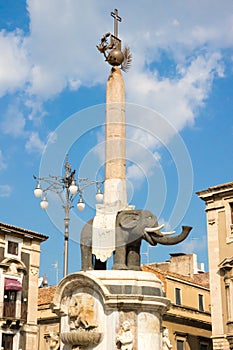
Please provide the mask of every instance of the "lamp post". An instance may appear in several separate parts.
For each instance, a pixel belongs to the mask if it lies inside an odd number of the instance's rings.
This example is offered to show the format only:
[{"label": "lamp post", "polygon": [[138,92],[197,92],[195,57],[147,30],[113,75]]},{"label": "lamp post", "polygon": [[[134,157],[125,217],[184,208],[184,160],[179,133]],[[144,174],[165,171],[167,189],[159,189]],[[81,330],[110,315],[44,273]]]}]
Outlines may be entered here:
[{"label": "lamp post", "polygon": [[[60,176],[56,176],[50,175],[46,177],[39,177],[33,176],[37,182],[37,186],[34,190],[34,194],[36,198],[42,198],[40,205],[43,210],[47,209],[49,204],[46,196],[49,191],[55,192],[61,200],[65,215],[64,220],[64,256],[63,277],[67,276],[68,268],[68,243],[69,239],[70,211],[73,207],[73,202],[77,195],[79,197],[77,205],[77,209],[80,211],[84,211],[85,205],[82,194],[85,187],[95,184],[97,186],[96,201],[99,202],[103,201],[103,195],[101,191],[101,187],[103,183],[85,178],[77,178],[75,181],[75,174],[76,170],[72,170],[70,165],[68,161],[68,154],[66,154],[65,169],[65,173],[64,177]],[[42,189],[42,184],[46,185]]]}]

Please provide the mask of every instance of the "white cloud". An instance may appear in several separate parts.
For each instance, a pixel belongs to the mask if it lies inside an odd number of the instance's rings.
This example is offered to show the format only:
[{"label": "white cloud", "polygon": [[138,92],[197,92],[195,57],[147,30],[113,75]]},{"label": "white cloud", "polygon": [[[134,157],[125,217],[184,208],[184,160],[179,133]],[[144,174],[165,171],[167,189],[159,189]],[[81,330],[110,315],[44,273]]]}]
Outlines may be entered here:
[{"label": "white cloud", "polygon": [[221,57],[217,52],[211,55],[207,55],[195,57],[189,65],[180,63],[177,67],[177,75],[173,78],[160,78],[156,71],[152,72],[136,72],[130,76],[127,82],[128,99],[132,102],[145,106],[153,108],[164,116],[179,132],[185,125],[193,123],[198,114],[197,110],[203,106],[210,93],[213,81],[216,76],[223,76],[223,71],[222,66],[220,61]]},{"label": "white cloud", "polygon": [[[29,95],[34,95],[46,100],[61,92],[66,87],[76,90],[82,85],[90,86],[100,82],[105,82],[110,67],[105,63],[95,46],[104,33],[113,29],[113,20],[110,16],[105,1],[101,0],[97,2],[89,0],[80,5],[76,0],[65,2],[61,0],[52,1],[40,0],[27,0],[27,7],[30,18],[30,33],[26,38],[22,32],[17,31],[10,33],[1,31],[0,42],[0,47],[2,54],[0,60],[0,75],[3,79],[0,92],[2,95],[8,91],[18,88],[19,90],[26,87]],[[141,13],[141,3],[133,3],[133,14],[131,1],[121,4],[120,13],[123,18],[119,31],[124,43],[129,44],[133,52],[133,64],[134,76],[148,80],[147,72],[143,69],[146,63],[151,63],[160,58],[158,53],[161,49],[170,53],[177,63],[192,55],[195,51],[203,46],[211,53],[231,46],[233,37],[233,19],[232,15],[233,5],[232,1],[226,0],[223,7],[217,0],[207,0],[200,5],[194,1],[175,3],[171,3],[168,11],[162,0],[155,4],[153,0],[146,0],[143,5],[145,10]],[[109,10],[113,7],[114,3],[109,3]],[[43,17],[43,26],[40,22]]]},{"label": "white cloud", "polygon": [[3,133],[14,137],[25,136],[25,132],[24,127],[25,129],[26,120],[23,114],[19,109],[17,105],[9,105],[8,109],[3,117],[3,121],[0,123],[0,127]]},{"label": "white cloud", "polygon": [[9,92],[13,92],[18,89],[19,90],[23,89],[25,84],[28,80],[28,76],[30,68],[27,57],[27,52],[23,45],[24,38],[23,33],[18,30],[14,32],[8,33],[3,30],[0,33],[0,53],[1,51],[0,60],[0,97]]},{"label": "white cloud", "polygon": [[28,153],[42,153],[44,149],[45,145],[41,139],[40,138],[38,133],[36,132],[32,132],[29,137],[28,141],[26,143],[25,147]]},{"label": "white cloud", "polygon": [[3,170],[7,168],[7,164],[6,163],[1,149],[0,151],[0,170]]},{"label": "white cloud", "polygon": [[[193,125],[199,109],[203,107],[211,91],[215,77],[223,77],[223,64],[225,57],[220,55],[222,50],[232,47],[233,33],[233,4],[231,0],[226,0],[223,7],[217,0],[207,0],[201,4],[193,0],[189,1],[172,2],[168,10],[163,1],[144,0],[142,11],[140,2],[129,1],[122,3],[118,13],[124,18],[119,27],[119,33],[124,45],[129,44],[133,55],[132,68],[125,77],[127,96],[127,101],[143,105],[159,111],[179,131],[187,125]],[[10,32],[0,31],[0,78],[1,82],[0,95],[16,90],[23,94],[24,102],[29,111],[28,119],[39,122],[45,115],[43,103],[60,93],[65,89],[76,90],[81,86],[92,86],[98,83],[105,83],[110,69],[96,48],[103,34],[113,30],[113,20],[108,13],[116,6],[111,0],[107,9],[105,0],[90,0],[83,2],[82,6],[75,0],[67,2],[60,0],[27,0],[27,8],[30,19],[30,33],[26,36],[20,31]],[[2,123],[2,128],[5,133],[15,136],[25,136],[25,117],[21,112],[14,117],[8,118]],[[156,152],[159,140],[139,130],[131,139],[138,138],[152,153]],[[37,132],[30,134],[26,147],[29,152],[33,149],[42,152],[44,145]],[[164,75],[161,69],[163,54],[167,54],[175,67],[172,76]],[[172,138],[171,133],[166,140]],[[131,167],[131,175],[135,169]],[[43,26],[40,19],[43,18]]]},{"label": "white cloud", "polygon": [[37,123],[42,121],[43,117],[44,117],[48,114],[47,113],[44,109],[42,101],[40,100],[35,99],[31,98],[32,99],[28,99],[25,101],[25,105],[29,110],[28,119]]},{"label": "white cloud", "polygon": [[0,198],[9,197],[11,195],[12,191],[12,187],[8,185],[0,185]]}]

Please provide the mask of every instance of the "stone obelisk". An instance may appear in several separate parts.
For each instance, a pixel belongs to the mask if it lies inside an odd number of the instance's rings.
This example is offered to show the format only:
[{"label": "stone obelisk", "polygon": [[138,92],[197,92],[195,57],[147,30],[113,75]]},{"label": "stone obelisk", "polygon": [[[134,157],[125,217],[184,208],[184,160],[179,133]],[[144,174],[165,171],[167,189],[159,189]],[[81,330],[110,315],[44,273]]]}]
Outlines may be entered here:
[{"label": "stone obelisk", "polygon": [[105,204],[119,203],[123,207],[127,206],[126,183],[126,150],[125,139],[126,135],[125,124],[125,91],[123,78],[119,67],[113,67],[107,82],[106,95],[106,137],[105,160],[105,175],[104,194],[105,192],[104,200]]},{"label": "stone obelisk", "polygon": [[[92,252],[98,261],[98,268],[86,270],[68,275],[58,285],[52,305],[53,311],[60,317],[60,350],[82,349],[95,350],[123,349],[132,350],[150,349],[162,350],[162,315],[169,306],[169,300],[163,296],[162,282],[153,273],[131,270],[107,270],[102,267],[115,249],[115,226],[117,213],[121,210],[133,209],[127,205],[126,190],[125,121],[125,98],[123,78],[119,67],[124,68],[123,60],[127,59],[121,50],[121,44],[117,34],[117,21],[121,20],[116,9],[111,15],[115,18],[114,36],[108,33],[104,35],[98,48],[104,54],[107,61],[113,66],[107,84],[106,109],[106,163],[104,203],[96,206],[96,215],[93,222],[92,241]],[[110,44],[106,41],[110,35]]]},{"label": "stone obelisk", "polygon": [[106,60],[112,67],[107,83],[106,90],[106,124],[105,155],[105,172],[104,195],[104,204],[96,206],[96,215],[93,221],[92,248],[92,252],[98,260],[104,263],[112,254],[115,249],[115,228],[116,216],[119,211],[125,209],[131,209],[134,207],[129,207],[127,203],[126,178],[126,134],[125,111],[125,93],[124,82],[120,68],[127,70],[131,60],[131,56],[128,48],[125,55],[121,50],[121,41],[118,37],[118,21],[122,21],[118,14],[117,9],[111,14],[114,19],[114,35],[108,33],[104,35],[98,48],[100,52],[104,54]]}]

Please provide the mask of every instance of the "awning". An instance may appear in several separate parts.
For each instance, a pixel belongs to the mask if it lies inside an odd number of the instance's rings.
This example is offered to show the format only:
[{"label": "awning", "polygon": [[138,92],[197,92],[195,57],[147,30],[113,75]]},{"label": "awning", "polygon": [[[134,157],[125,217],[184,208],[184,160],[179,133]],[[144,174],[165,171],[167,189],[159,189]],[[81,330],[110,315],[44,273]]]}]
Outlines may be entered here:
[{"label": "awning", "polygon": [[20,291],[22,290],[22,285],[19,281],[15,279],[5,278],[4,287],[5,290]]}]

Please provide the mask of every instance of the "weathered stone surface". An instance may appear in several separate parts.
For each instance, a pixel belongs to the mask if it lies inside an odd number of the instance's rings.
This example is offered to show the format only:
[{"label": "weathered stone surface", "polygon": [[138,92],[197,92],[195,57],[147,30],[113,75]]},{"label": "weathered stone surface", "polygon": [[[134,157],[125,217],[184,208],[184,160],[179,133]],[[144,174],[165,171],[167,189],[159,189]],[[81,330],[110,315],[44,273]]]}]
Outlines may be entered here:
[{"label": "weathered stone surface", "polygon": [[[170,304],[169,300],[163,296],[162,285],[160,280],[153,274],[140,271],[100,271],[92,271],[75,273],[67,276],[61,281],[57,288],[53,303],[53,309],[61,318],[61,350],[67,350],[79,345],[81,349],[93,349],[100,350],[115,349],[118,345],[123,349],[127,339],[130,339],[129,345],[135,350],[142,350],[161,349],[161,315],[166,311]],[[116,293],[119,287],[121,288],[120,293]],[[148,295],[144,292],[149,290]],[[127,323],[129,327],[124,327]],[[80,303],[78,306],[77,299]],[[151,291],[155,291],[154,295]]]}]

